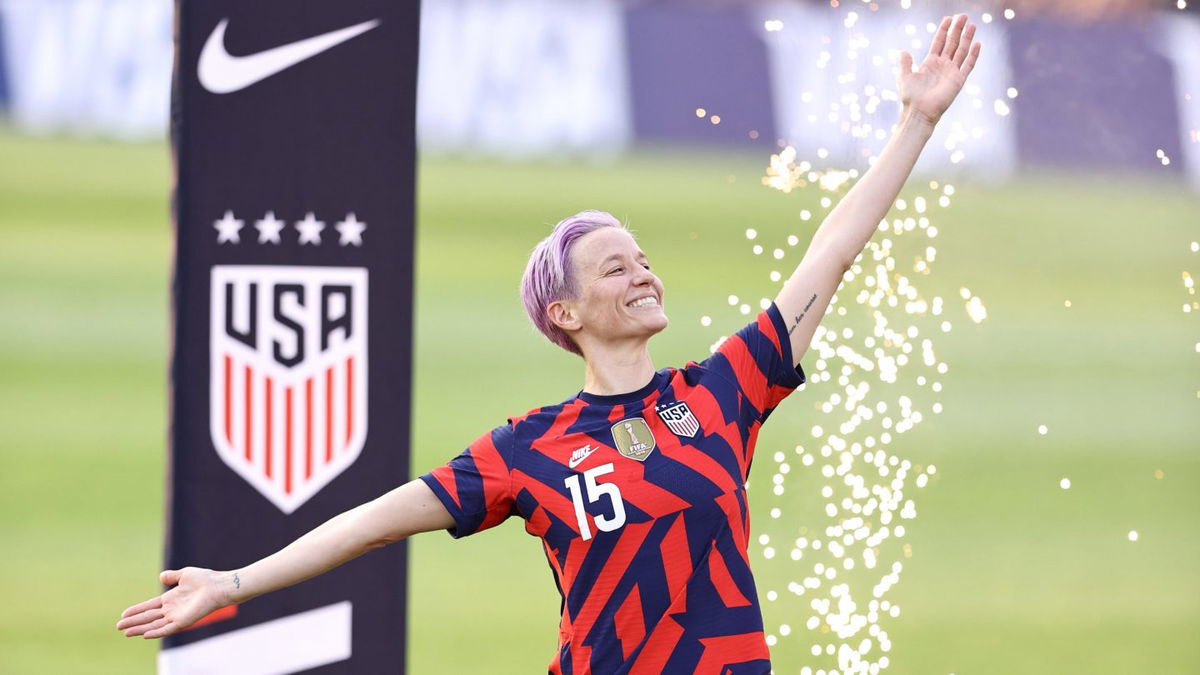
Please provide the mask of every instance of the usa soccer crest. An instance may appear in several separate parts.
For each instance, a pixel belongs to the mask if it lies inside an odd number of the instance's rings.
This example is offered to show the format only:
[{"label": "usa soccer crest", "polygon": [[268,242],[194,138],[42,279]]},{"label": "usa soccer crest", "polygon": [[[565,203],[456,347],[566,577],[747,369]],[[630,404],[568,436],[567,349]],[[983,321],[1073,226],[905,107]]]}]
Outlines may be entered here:
[{"label": "usa soccer crest", "polygon": [[678,402],[671,404],[663,404],[656,407],[656,411],[661,420],[667,425],[670,430],[678,436],[692,438],[701,430],[699,422],[685,402]]},{"label": "usa soccer crest", "polygon": [[210,373],[210,434],[220,459],[283,512],[292,512],[358,459],[367,435],[367,306],[368,274],[366,268],[256,265],[214,265],[211,272]]}]

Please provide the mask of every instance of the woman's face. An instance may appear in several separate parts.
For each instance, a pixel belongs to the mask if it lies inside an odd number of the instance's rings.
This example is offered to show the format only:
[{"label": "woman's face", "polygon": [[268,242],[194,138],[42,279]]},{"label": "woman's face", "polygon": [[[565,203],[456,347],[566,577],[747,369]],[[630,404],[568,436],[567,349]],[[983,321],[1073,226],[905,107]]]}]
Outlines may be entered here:
[{"label": "woman's face", "polygon": [[588,338],[604,342],[615,342],[635,338],[647,338],[666,328],[668,321],[663,309],[663,284],[650,270],[649,262],[633,237],[624,228],[602,227],[578,239],[572,250],[572,265],[578,297],[570,303],[581,330]]}]

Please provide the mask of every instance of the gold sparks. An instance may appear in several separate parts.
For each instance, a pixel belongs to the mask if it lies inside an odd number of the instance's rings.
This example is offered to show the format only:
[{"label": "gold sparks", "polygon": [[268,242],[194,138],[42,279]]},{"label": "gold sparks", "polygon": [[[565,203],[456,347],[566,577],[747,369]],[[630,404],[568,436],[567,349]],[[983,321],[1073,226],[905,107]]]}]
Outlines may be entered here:
[{"label": "gold sparks", "polygon": [[771,155],[765,176],[761,179],[764,185],[781,191],[789,194],[792,190],[808,185],[803,176],[812,166],[807,162],[796,164],[796,151],[794,147],[788,146],[780,150],[780,153]]},{"label": "gold sparks", "polygon": [[[878,232],[843,274],[841,286],[829,300],[828,317],[814,332],[805,365],[817,415],[793,448],[773,451],[754,487],[766,503],[768,529],[750,547],[759,564],[777,565],[786,587],[763,589],[772,609],[768,614],[767,644],[836,659],[837,668],[811,666],[800,673],[877,673],[889,666],[888,622],[902,613],[891,596],[913,551],[905,530],[917,516],[917,494],[938,479],[933,465],[923,469],[904,457],[905,435],[943,410],[943,376],[949,373],[937,340],[965,318],[980,324],[989,317],[983,299],[964,287],[960,292],[965,317],[958,314],[957,284],[939,294],[928,292],[938,261],[939,216],[958,198],[954,186],[929,178],[914,182],[877,226]],[[776,284],[787,276],[780,268],[860,176],[859,172],[873,163],[890,130],[877,122],[880,112],[899,101],[899,92],[866,75],[872,67],[882,74],[896,67],[900,52],[873,43],[864,32],[878,3],[829,0],[832,7],[842,6],[837,19],[813,45],[810,67],[824,70],[835,90],[799,90],[796,122],[823,126],[847,136],[822,148],[791,144],[781,138],[761,177],[762,185],[786,194],[802,192],[795,231],[778,232],[764,227],[744,240],[752,255],[767,264],[760,272]],[[1017,89],[1003,86],[988,93],[972,81],[963,89],[966,105],[1004,117],[1014,115]],[[942,154],[952,164],[962,163],[988,130],[947,119]],[[927,48],[936,27],[909,13],[901,27],[905,49]],[[819,514],[806,527],[797,523],[797,504],[810,500],[809,481],[817,481]],[[753,296],[729,299],[730,314],[745,313],[757,304]],[[767,34],[783,29],[774,18],[762,17]],[[1002,6],[997,11],[1011,21],[1016,15]],[[910,9],[912,0],[900,0],[901,9]]]},{"label": "gold sparks", "polygon": [[[853,180],[858,178],[859,174],[857,169],[846,170],[834,168],[829,168],[821,170],[815,169],[813,163],[807,160],[797,162],[797,150],[791,145],[785,147],[777,154],[771,155],[762,183],[767,186],[787,193],[815,182],[824,191],[836,192]],[[817,159],[827,159],[829,154],[825,148],[821,148],[816,151]],[[824,197],[820,204],[825,208],[832,206],[832,201]],[[802,211],[802,220],[808,220],[806,215],[808,211]]]},{"label": "gold sparks", "polygon": [[978,324],[983,322],[987,317],[987,311],[982,301],[979,297],[972,294],[966,287],[960,289],[960,295],[967,301],[965,306],[967,313],[971,320]]},{"label": "gold sparks", "polygon": [[[838,317],[818,326],[810,345],[809,386],[824,385],[813,408],[825,418],[809,427],[802,444],[787,452],[776,451],[764,486],[773,532],[759,535],[751,552],[761,556],[759,564],[786,565],[787,589],[768,589],[764,597],[791,616],[810,610],[803,632],[782,624],[767,636],[771,644],[792,644],[786,636],[830,636],[811,648],[816,655],[838,656],[839,672],[873,672],[882,668],[887,656],[868,656],[855,648],[868,630],[882,653],[891,649],[885,619],[899,617],[901,608],[888,598],[913,552],[905,528],[917,515],[916,492],[936,480],[936,467],[921,468],[895,451],[901,437],[941,410],[942,377],[949,365],[940,359],[933,337],[952,328],[948,311],[954,299],[925,295],[919,287],[940,258],[933,243],[938,233],[934,221],[939,209],[949,208],[955,186],[932,180],[900,199],[878,227],[880,233],[853,262],[828,310]],[[772,157],[762,183],[785,193],[805,188],[822,209],[830,209],[835,201],[824,193],[848,189],[859,175],[856,171],[812,166],[830,155],[817,149],[810,160],[802,160],[793,146],[787,146]],[[784,529],[797,500],[794,472],[817,477],[826,522],[819,527]],[[752,254],[775,262],[801,241],[795,233],[781,237],[763,229],[744,232]],[[988,317],[982,299],[965,286],[959,290],[967,316],[977,323]],[[745,315],[751,304],[729,295],[729,306]],[[817,214],[811,204],[799,213],[801,223],[810,223]],[[870,582],[864,587],[850,582],[865,573]],[[783,274],[771,269],[770,280],[779,282]],[[805,609],[787,609],[798,601]]]},{"label": "gold sparks", "polygon": [[1165,475],[1164,471],[1161,469],[1156,469],[1154,472],[1155,479],[1160,480],[1164,479]]},{"label": "gold sparks", "polygon": [[836,191],[842,186],[852,179],[849,171],[829,170],[820,175],[818,181],[818,185],[823,189],[829,191]]},{"label": "gold sparks", "polygon": [[[1187,270],[1181,271],[1181,278],[1182,284],[1190,300],[1183,303],[1182,310],[1185,313],[1190,313],[1194,310],[1200,310],[1200,301],[1195,300],[1196,294],[1196,284],[1193,275]],[[1192,241],[1189,246],[1190,249],[1193,253],[1200,252],[1200,242],[1196,241]]]},{"label": "gold sparks", "polygon": [[697,118],[703,118],[708,114],[705,108],[700,107],[695,109],[695,114]]}]

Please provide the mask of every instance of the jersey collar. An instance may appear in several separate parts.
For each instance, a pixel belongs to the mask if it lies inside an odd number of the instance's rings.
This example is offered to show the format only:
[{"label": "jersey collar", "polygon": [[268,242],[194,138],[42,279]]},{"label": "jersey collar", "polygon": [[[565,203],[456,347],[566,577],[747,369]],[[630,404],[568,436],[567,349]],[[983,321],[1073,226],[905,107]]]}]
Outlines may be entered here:
[{"label": "jersey collar", "polygon": [[646,385],[635,391],[611,395],[602,395],[581,391],[577,394],[577,398],[591,405],[603,405],[610,406],[633,403],[644,399],[653,392],[660,390],[667,380],[668,374],[665,370],[657,371]]}]

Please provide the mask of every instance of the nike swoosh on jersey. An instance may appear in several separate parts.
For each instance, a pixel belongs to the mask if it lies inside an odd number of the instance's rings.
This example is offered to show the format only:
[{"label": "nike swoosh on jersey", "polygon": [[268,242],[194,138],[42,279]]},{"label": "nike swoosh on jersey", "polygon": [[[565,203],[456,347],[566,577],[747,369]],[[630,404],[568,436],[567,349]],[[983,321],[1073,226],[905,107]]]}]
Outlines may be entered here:
[{"label": "nike swoosh on jersey", "polygon": [[222,19],[207,40],[200,54],[197,72],[201,85],[211,93],[222,94],[239,91],[378,26],[380,21],[376,19],[244,56],[235,56],[228,53],[224,40],[228,19]]},{"label": "nike swoosh on jersey", "polygon": [[595,451],[597,448],[591,448],[589,444],[574,451],[571,457],[568,461],[568,466],[573,469],[577,466]]}]

